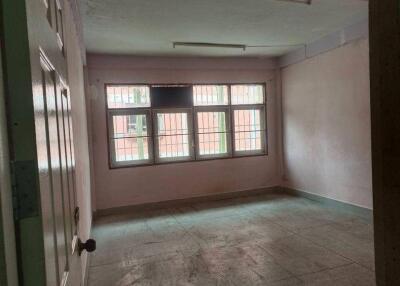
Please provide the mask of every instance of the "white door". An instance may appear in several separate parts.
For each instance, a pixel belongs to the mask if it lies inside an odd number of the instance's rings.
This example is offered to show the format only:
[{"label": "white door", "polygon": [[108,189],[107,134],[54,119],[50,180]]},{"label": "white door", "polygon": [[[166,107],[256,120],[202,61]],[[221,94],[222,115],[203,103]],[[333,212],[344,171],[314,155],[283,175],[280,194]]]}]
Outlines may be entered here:
[{"label": "white door", "polygon": [[70,105],[70,101],[67,87],[45,55],[41,53],[42,81],[42,96],[34,100],[36,136],[42,216],[44,245],[45,251],[46,277],[47,285],[72,285],[76,286],[80,284],[80,264],[77,247],[78,223],[78,215],[76,205],[75,180],[75,164],[72,140],[72,131]]}]

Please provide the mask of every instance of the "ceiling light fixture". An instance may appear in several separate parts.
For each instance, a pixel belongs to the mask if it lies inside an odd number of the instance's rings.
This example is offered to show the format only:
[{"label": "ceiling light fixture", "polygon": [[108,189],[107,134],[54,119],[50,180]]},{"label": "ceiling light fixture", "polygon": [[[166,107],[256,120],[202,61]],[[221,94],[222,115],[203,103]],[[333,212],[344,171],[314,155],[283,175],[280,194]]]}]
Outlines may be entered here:
[{"label": "ceiling light fixture", "polygon": [[193,47],[214,48],[230,48],[241,49],[245,52],[247,48],[270,48],[287,47],[304,46],[304,44],[299,44],[269,45],[255,45],[233,44],[225,44],[217,43],[195,42],[173,42],[173,48],[175,48],[178,46],[189,47]]},{"label": "ceiling light fixture", "polygon": [[274,0],[277,1],[288,2],[301,4],[305,4],[310,5],[312,4],[312,0]]},{"label": "ceiling light fixture", "polygon": [[231,48],[242,49],[244,52],[246,49],[246,45],[238,44],[224,44],[214,43],[194,42],[173,42],[173,48],[175,48],[178,46],[197,47],[216,48]]}]

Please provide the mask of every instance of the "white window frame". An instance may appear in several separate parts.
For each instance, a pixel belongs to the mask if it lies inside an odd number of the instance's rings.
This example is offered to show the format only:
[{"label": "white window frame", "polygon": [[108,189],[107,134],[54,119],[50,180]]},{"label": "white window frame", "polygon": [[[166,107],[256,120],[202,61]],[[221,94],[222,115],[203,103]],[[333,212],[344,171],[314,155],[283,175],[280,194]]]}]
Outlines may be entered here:
[{"label": "white window frame", "polygon": [[[205,106],[196,106],[194,109],[195,134],[196,141],[196,159],[201,160],[223,158],[232,157],[232,141],[231,118],[231,114],[229,105],[225,105],[221,106],[221,105],[216,106],[216,105]],[[196,115],[200,112],[224,112],[225,114],[226,131],[227,149],[227,153],[213,154],[205,154],[201,155],[200,152],[200,143],[199,145],[200,137],[199,139],[201,133],[199,131],[198,116]],[[210,133],[203,133],[206,134],[212,134]]]},{"label": "white window frame", "polygon": [[[264,104],[236,105],[231,105],[232,123],[232,127],[233,155],[236,157],[267,154],[267,139],[266,141],[267,136],[266,122],[265,101],[265,95],[264,98]],[[260,110],[260,121],[261,141],[261,149],[251,150],[236,150],[236,133],[241,131],[236,131],[235,124],[234,112],[237,110]]]},{"label": "white window frame", "polygon": [[[109,165],[111,168],[145,166],[169,163],[188,162],[230,158],[237,158],[251,156],[259,156],[268,155],[267,110],[267,95],[266,97],[267,88],[265,83],[242,83],[222,84],[218,83],[212,84],[191,84],[191,86],[206,85],[227,86],[228,90],[228,104],[222,105],[195,105],[185,108],[153,108],[150,100],[149,106],[113,108],[108,108],[108,100],[107,87],[112,86],[145,86],[150,88],[150,84],[127,84],[105,83],[105,100],[107,116]],[[134,160],[117,162],[115,156],[115,147],[113,137],[113,123],[112,121],[113,115],[135,115],[144,114],[146,115],[148,146],[149,158],[144,160]],[[178,113],[183,112],[187,113],[188,122],[189,156],[160,158],[159,153],[158,130],[157,113]],[[197,112],[225,112],[226,116],[227,154],[208,154],[200,155],[200,150]],[[235,110],[250,110],[255,109],[260,110],[261,149],[237,151],[235,145],[236,141],[235,135],[234,114]],[[232,105],[232,87],[238,85],[261,85],[263,90],[263,103],[251,104],[240,104]]]},{"label": "white window frame", "polygon": [[[153,132],[154,144],[154,154],[155,154],[154,158],[156,163],[167,163],[174,162],[191,161],[195,159],[194,154],[193,128],[193,113],[191,108],[167,108],[163,109],[153,109],[153,126],[154,134]],[[187,156],[161,158],[159,155],[159,136],[166,136],[164,135],[158,135],[158,114],[161,113],[187,113],[187,117],[188,121],[187,123],[188,129],[188,139],[189,155]]]},{"label": "white window frame", "polygon": [[[152,164],[154,160],[153,147],[153,138],[151,117],[151,113],[150,109],[146,108],[134,108],[130,109],[108,109],[108,126],[109,152],[111,167],[119,167],[128,166],[143,165]],[[129,116],[131,115],[146,115],[147,136],[142,136],[148,138],[148,159],[137,160],[121,161],[117,161],[115,155],[116,157],[115,140],[114,136],[114,131],[113,116]],[[123,138],[131,138],[129,137],[120,137]],[[131,137],[136,137],[135,135]]]}]

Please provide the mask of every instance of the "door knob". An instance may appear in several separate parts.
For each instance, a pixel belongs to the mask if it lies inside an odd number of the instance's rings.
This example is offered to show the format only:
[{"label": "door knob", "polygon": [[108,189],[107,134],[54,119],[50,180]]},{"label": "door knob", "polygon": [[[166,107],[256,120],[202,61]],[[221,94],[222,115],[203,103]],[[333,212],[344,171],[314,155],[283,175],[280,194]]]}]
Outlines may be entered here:
[{"label": "door knob", "polygon": [[96,250],[96,241],[93,239],[88,239],[84,244],[79,238],[78,241],[78,253],[80,257],[83,250],[85,250],[90,253]]}]

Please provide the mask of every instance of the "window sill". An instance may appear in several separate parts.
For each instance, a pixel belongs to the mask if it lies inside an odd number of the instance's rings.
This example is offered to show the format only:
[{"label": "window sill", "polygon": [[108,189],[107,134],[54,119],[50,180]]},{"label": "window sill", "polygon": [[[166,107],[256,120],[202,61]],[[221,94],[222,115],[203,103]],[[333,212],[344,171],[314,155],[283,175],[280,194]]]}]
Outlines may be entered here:
[{"label": "window sill", "polygon": [[158,166],[176,164],[183,164],[188,163],[203,162],[221,160],[232,160],[248,158],[257,157],[267,157],[269,153],[260,153],[258,154],[244,155],[228,156],[224,157],[206,158],[201,158],[188,160],[174,161],[158,162],[154,163],[125,165],[115,166],[109,165],[109,170],[123,169],[128,168],[149,167],[154,166]]}]

